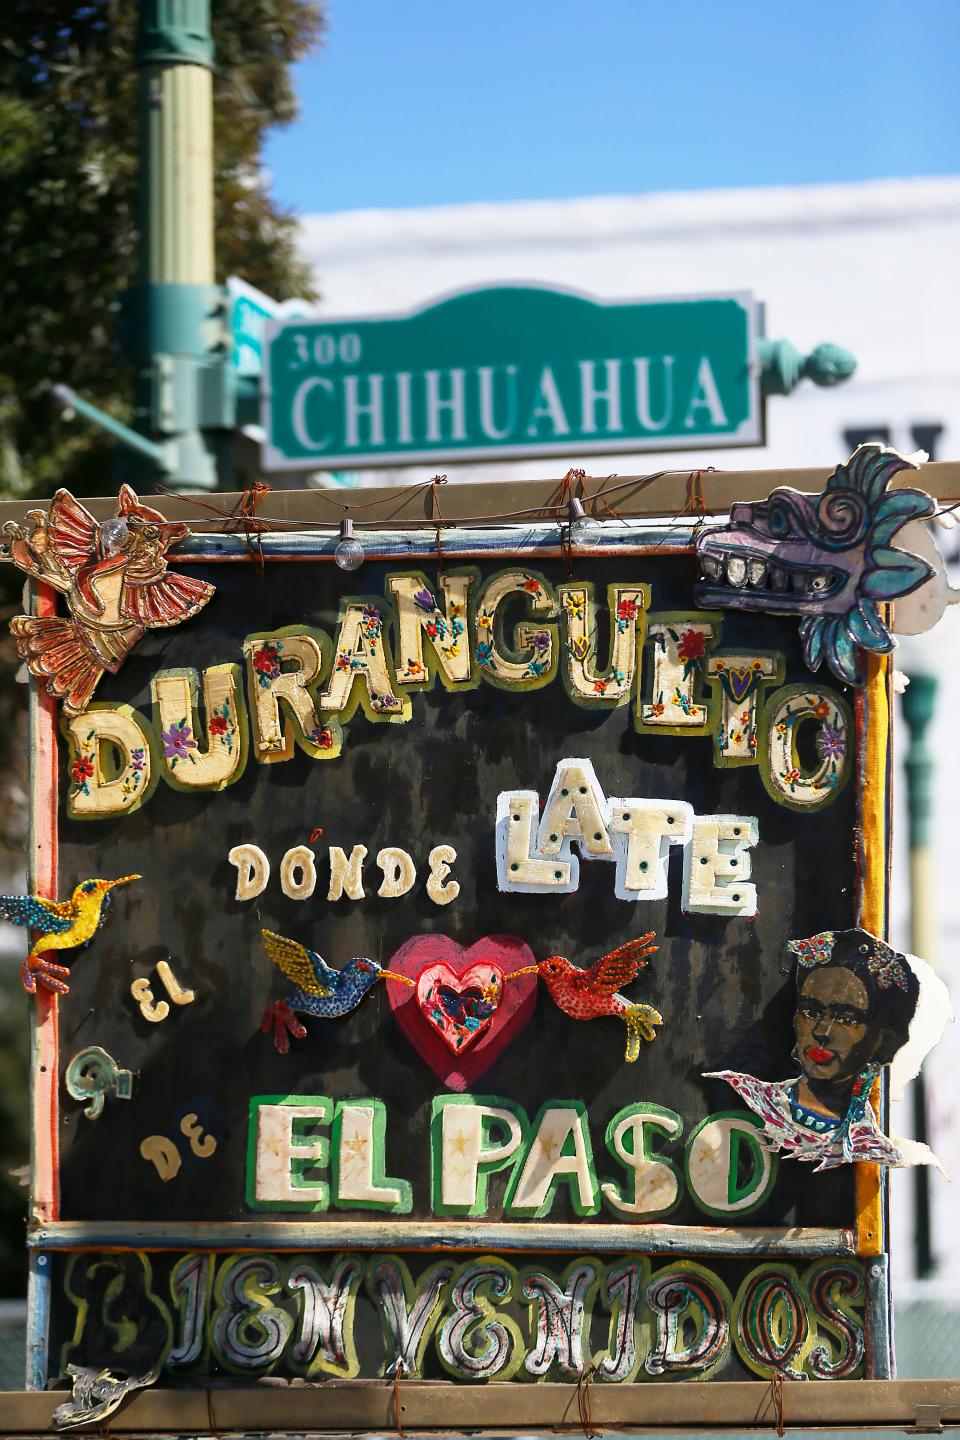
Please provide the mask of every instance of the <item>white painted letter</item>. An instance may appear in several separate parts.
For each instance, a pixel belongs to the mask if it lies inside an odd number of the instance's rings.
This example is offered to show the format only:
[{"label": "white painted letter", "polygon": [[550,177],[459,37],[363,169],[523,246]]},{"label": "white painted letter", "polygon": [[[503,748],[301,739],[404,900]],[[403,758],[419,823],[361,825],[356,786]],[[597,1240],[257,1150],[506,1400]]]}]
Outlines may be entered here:
[{"label": "white painted letter", "polygon": [[383,401],[383,375],[374,373],[366,377],[370,399],[362,404],[359,399],[359,384],[363,377],[353,374],[346,375],[343,380],[344,392],[345,443],[348,448],[360,447],[360,421],[366,419],[368,431],[367,447],[384,446]]},{"label": "white painted letter", "polygon": [[[439,442],[445,439],[457,441],[466,439],[465,396],[465,369],[455,368],[448,371],[428,370],[424,372],[426,388],[427,442]],[[444,373],[449,377],[450,393],[446,398],[441,395],[440,382]],[[450,414],[450,434],[444,437],[442,419],[445,412]]]},{"label": "white painted letter", "polygon": [[703,355],[700,360],[696,379],[684,421],[684,428],[692,429],[696,424],[695,412],[700,409],[706,409],[709,413],[710,424],[715,427],[725,426],[727,421],[713,373],[707,356]]},{"label": "white painted letter", "polygon": [[690,912],[731,916],[751,916],[757,913],[757,893],[755,885],[746,881],[751,872],[751,860],[747,851],[758,843],[758,821],[752,817],[728,816],[694,816],[692,840],[684,854],[683,910]]},{"label": "white painted letter", "polygon": [[327,900],[336,901],[344,895],[353,900],[360,900],[364,898],[362,874],[362,864],[368,852],[365,846],[355,844],[348,859],[342,848],[332,845],[329,850],[330,878]]},{"label": "white painted letter", "polygon": [[319,439],[314,440],[307,429],[306,418],[306,405],[309,394],[315,389],[322,389],[329,398],[334,394],[334,384],[324,377],[313,377],[302,382],[296,389],[292,405],[292,427],[298,443],[306,450],[321,451],[329,447],[332,438],[329,432]]},{"label": "white painted letter", "polygon": [[383,872],[383,880],[377,893],[384,898],[398,898],[409,892],[415,882],[416,876],[416,868],[412,858],[404,849],[397,847],[385,847],[378,852],[376,862]]},{"label": "white painted letter", "polygon": [[656,431],[664,429],[669,423],[673,408],[673,372],[674,356],[669,355],[660,357],[663,365],[664,377],[663,385],[664,393],[662,417],[658,419],[653,418],[650,400],[650,375],[651,359],[647,357],[638,357],[634,358],[635,376],[636,408],[639,425],[645,430]]},{"label": "white painted letter", "polygon": [[545,366],[542,372],[526,429],[528,437],[537,437],[540,419],[546,420],[552,428],[553,437],[567,436],[570,431],[554,376],[550,366]]},{"label": "white painted letter", "polygon": [[504,370],[507,380],[506,424],[502,428],[498,428],[495,423],[495,410],[493,394],[495,367],[483,366],[478,368],[480,424],[482,432],[492,440],[504,440],[514,431],[516,423],[516,381],[517,367],[509,364]]},{"label": "white painted letter", "polygon": [[239,901],[247,901],[262,893],[266,886],[270,873],[269,861],[263,851],[254,844],[242,844],[232,848],[228,854],[228,861],[236,867],[238,872],[235,898]]},{"label": "white painted letter", "polygon": [[596,367],[599,362],[580,360],[579,365],[581,381],[581,429],[584,434],[592,434],[598,432],[597,405],[604,404],[607,423],[602,428],[607,433],[620,432],[622,428],[620,390],[620,373],[621,361],[617,359],[608,359],[604,361],[606,383],[604,388],[598,389],[595,383]]}]

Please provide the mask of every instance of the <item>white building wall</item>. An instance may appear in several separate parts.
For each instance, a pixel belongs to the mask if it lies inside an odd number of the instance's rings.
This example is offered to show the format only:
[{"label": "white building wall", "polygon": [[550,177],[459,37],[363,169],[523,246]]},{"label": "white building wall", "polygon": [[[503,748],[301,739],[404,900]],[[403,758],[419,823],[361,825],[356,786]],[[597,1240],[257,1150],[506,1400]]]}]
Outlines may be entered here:
[{"label": "white building wall", "polygon": [[[791,188],[776,188],[308,216],[303,223],[303,244],[324,295],[322,310],[333,317],[405,311],[458,288],[507,280],[555,284],[614,299],[748,289],[767,304],[767,335],[790,340],[804,352],[827,339],[851,349],[860,363],[854,379],[830,392],[804,383],[791,397],[770,400],[765,448],[611,458],[569,457],[593,473],[643,473],[665,468],[833,465],[848,453],[845,431],[883,432],[902,451],[918,449],[932,426],[935,458],[960,459],[960,177]],[[939,963],[960,1004],[960,888],[955,875],[960,851],[953,819],[960,808],[960,778],[949,748],[960,706],[960,678],[942,659],[960,653],[960,613],[951,610],[929,643],[941,675],[941,698],[931,740],[938,756],[935,823],[941,932]],[[929,1069],[934,1144],[960,1186],[960,1134],[956,1098],[960,1090],[960,1033],[950,1031]],[[935,1242],[945,1273],[960,1278],[960,1193],[932,1176]],[[911,1180],[906,1171],[893,1178],[894,1268],[899,1275],[910,1274]],[[450,480],[511,475],[560,475],[566,465],[540,460],[450,468]],[[895,940],[905,945],[906,887],[905,826],[898,820],[894,891]],[[909,1117],[903,1105],[895,1116],[895,1128],[909,1135]],[[390,480],[425,476],[423,468],[393,473]]]},{"label": "white building wall", "polygon": [[[860,361],[856,378],[834,391],[816,391],[806,383],[792,397],[770,401],[765,449],[684,452],[676,463],[761,466],[833,463],[843,451],[842,430],[851,425],[889,424],[893,442],[912,450],[911,425],[941,423],[940,455],[960,454],[960,289],[953,280],[960,248],[960,178],[727,191],[312,216],[303,221],[303,243],[324,295],[322,309],[331,316],[404,312],[457,288],[512,279],[565,286],[610,299],[750,289],[767,304],[767,334],[787,338],[804,351],[827,339],[851,349]],[[663,457],[647,453],[630,465],[623,459],[597,461],[596,472],[660,469]],[[543,460],[483,468],[483,473],[552,474]],[[476,478],[478,467],[458,466],[450,478]]]}]

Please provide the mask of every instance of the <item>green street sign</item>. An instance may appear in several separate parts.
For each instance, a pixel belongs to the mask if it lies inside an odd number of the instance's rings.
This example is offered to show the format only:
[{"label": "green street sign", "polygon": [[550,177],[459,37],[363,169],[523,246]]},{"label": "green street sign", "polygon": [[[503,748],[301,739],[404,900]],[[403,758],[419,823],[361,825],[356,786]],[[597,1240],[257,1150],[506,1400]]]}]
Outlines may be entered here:
[{"label": "green street sign", "polygon": [[290,318],[308,316],[312,311],[308,302],[299,300],[277,301],[238,277],[227,278],[227,289],[230,300],[232,343],[232,366],[239,374],[245,376],[259,376],[261,372],[267,321],[281,317]]},{"label": "green street sign", "polygon": [[459,292],[406,316],[268,321],[263,386],[264,470],[377,466],[432,461],[471,460],[761,444],[763,427],[757,347],[760,305],[747,293],[621,303],[598,301],[568,292],[517,284]]}]

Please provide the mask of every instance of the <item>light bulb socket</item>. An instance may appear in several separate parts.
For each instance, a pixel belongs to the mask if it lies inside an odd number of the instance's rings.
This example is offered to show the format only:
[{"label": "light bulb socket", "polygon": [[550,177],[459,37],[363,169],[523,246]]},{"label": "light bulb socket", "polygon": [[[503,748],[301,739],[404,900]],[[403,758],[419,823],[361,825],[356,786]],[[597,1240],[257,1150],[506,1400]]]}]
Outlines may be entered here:
[{"label": "light bulb socket", "polygon": [[579,522],[585,522],[587,518],[583,503],[578,497],[571,497],[568,502],[568,522],[571,526]]},{"label": "light bulb socket", "polygon": [[353,520],[345,517],[341,522],[340,531],[340,537],[334,551],[334,559],[339,568],[345,571],[354,571],[362,565],[365,555],[363,544],[354,533]]}]

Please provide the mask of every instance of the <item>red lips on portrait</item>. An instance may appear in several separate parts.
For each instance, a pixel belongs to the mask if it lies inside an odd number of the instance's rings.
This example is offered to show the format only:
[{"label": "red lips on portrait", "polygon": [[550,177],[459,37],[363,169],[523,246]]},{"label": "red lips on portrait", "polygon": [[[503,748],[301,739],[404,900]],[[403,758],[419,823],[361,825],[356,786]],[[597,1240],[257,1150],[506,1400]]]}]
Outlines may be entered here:
[{"label": "red lips on portrait", "polygon": [[824,1064],[834,1058],[832,1051],[819,1047],[809,1047],[806,1052],[807,1058],[815,1064]]}]

